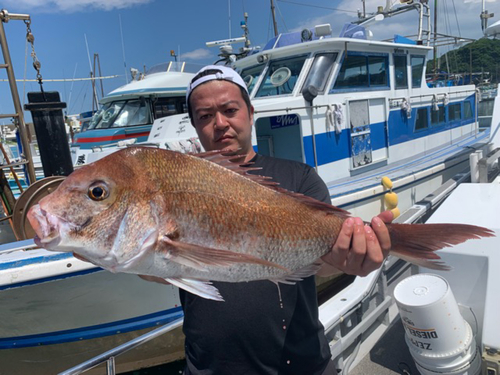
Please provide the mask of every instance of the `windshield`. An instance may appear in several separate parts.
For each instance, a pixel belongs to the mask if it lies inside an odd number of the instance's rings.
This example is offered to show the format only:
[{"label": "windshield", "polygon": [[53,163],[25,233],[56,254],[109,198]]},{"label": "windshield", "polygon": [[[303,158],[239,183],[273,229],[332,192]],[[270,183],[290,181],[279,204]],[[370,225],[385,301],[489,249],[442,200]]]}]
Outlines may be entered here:
[{"label": "windshield", "polygon": [[255,97],[259,97],[281,95],[291,94],[292,93],[306,59],[307,55],[300,56],[279,60],[271,61],[265,77]]},{"label": "windshield", "polygon": [[90,122],[89,129],[102,129],[151,124],[152,122],[151,112],[147,101],[143,99],[132,99],[134,100],[112,102],[104,104],[102,108],[97,112],[95,113]]},{"label": "windshield", "polygon": [[240,72],[239,72],[246,84],[249,92],[251,94],[254,87],[257,82],[259,77],[263,70],[265,66],[265,64],[261,64],[256,66],[255,66],[245,69],[244,69]]}]

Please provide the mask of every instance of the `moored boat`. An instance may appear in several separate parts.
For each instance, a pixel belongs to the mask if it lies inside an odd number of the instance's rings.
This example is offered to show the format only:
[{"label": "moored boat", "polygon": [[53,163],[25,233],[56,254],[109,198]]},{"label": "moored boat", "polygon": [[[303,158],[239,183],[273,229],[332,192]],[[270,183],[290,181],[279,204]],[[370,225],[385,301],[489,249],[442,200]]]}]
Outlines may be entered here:
[{"label": "moored boat", "polygon": [[111,92],[101,100],[101,107],[93,116],[86,127],[85,131],[75,134],[72,146],[72,156],[75,164],[82,164],[86,162],[85,155],[94,147],[114,145],[121,141],[143,142],[147,140],[154,120],[160,118],[186,112],[185,99],[186,88],[198,67],[196,65],[177,62],[158,64],[149,69],[145,75],[139,75],[131,82]]}]

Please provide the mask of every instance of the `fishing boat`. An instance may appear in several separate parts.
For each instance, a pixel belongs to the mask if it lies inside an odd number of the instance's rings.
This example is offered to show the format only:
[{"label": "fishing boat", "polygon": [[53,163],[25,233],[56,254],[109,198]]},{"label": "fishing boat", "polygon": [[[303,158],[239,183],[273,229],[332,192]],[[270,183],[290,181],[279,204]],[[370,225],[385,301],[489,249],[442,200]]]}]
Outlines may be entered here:
[{"label": "fishing boat", "polygon": [[[398,194],[400,211],[405,210],[468,166],[468,155],[473,151],[484,147],[489,137],[489,130],[478,131],[476,86],[470,85],[429,88],[425,80],[427,56],[432,49],[425,39],[426,32],[419,30],[416,42],[401,36],[390,42],[371,40],[369,30],[360,25],[347,25],[339,37],[331,37],[331,25],[320,25],[310,30],[280,35],[269,42],[260,52],[238,61],[234,65],[249,86],[255,111],[254,119],[255,123],[254,144],[259,153],[304,162],[314,167],[327,184],[334,204],[368,220],[385,208],[384,195],[388,190],[382,183],[383,176],[392,180],[391,191]],[[422,13],[426,11],[426,4],[415,4]]]},{"label": "fishing boat", "polygon": [[[330,25],[322,25],[296,33],[278,35],[262,49],[232,63],[247,82],[255,110],[254,148],[260,153],[305,162],[314,167],[327,184],[334,204],[365,218],[369,218],[387,208],[403,214],[396,220],[410,222],[423,218],[447,196],[451,188],[468,179],[470,154],[487,153],[496,144],[493,138],[500,123],[500,103],[494,99],[492,128],[478,129],[477,93],[474,85],[428,88],[425,81],[427,55],[431,50],[428,31],[420,30],[416,41],[401,37],[388,41],[373,41],[368,25],[381,17],[375,16],[346,26],[339,37],[332,37]],[[3,326],[0,337],[0,374],[53,374],[64,370],[129,340],[160,325],[178,322],[182,317],[176,289],[171,286],[148,283],[132,275],[114,275],[70,256],[37,249],[23,251],[35,246],[29,241],[0,246],[0,305],[5,306],[10,324]],[[398,282],[419,270],[396,258],[389,258],[382,268],[365,278],[357,278],[333,297],[325,293],[320,309],[320,318],[325,327],[337,367],[348,373],[398,321],[398,312],[391,293]],[[182,337],[177,323],[177,328],[120,357],[116,367],[121,372],[166,362],[182,357]],[[178,114],[156,119],[145,144],[155,147],[188,150],[191,146],[198,147],[186,114]],[[90,150],[84,161],[89,162],[128,145],[122,144],[102,150]],[[422,20],[428,9],[426,2],[416,2],[401,8],[417,9]],[[462,279],[470,288],[475,274]],[[399,201],[387,198],[387,193],[396,193]],[[99,373],[99,368],[88,373]]]},{"label": "fishing boat", "polygon": [[143,142],[147,140],[154,120],[160,118],[186,112],[185,99],[186,87],[199,67],[194,64],[183,62],[173,61],[152,66],[145,74],[135,73],[131,82],[112,91],[100,101],[101,107],[92,117],[84,131],[75,134],[71,147],[73,160],[76,164],[82,164],[86,162],[85,155],[94,147],[114,145],[121,141],[127,141]]}]

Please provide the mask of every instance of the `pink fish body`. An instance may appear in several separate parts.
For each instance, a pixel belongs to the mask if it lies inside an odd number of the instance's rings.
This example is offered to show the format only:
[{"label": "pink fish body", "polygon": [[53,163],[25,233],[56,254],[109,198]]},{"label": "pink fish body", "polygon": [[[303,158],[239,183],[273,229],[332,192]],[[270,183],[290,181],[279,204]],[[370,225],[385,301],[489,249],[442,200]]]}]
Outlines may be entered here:
[{"label": "pink fish body", "polygon": [[[314,273],[318,269],[314,263],[318,258],[330,251],[348,214],[344,211],[306,197],[284,191],[265,178],[245,174],[253,168],[243,168],[216,152],[193,156],[155,148],[135,147],[116,152],[94,163],[78,169],[65,180],[54,193],[44,198],[28,212],[28,218],[36,233],[39,246],[56,251],[71,251],[108,270],[161,277],[180,287],[206,298],[222,300],[217,290],[208,281],[237,282],[266,279],[282,282],[294,282]],[[456,224],[413,225],[393,224],[389,226],[393,254],[430,268],[445,269],[434,250],[473,238],[493,235],[485,228]]]}]

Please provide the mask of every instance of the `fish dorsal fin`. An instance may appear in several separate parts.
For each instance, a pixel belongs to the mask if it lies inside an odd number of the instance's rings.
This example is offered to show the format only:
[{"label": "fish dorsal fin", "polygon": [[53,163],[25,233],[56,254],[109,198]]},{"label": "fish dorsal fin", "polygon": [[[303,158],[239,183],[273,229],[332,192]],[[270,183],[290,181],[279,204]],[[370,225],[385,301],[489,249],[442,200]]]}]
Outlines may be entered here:
[{"label": "fish dorsal fin", "polygon": [[248,173],[251,171],[257,171],[263,169],[260,167],[251,167],[252,162],[244,162],[245,155],[237,155],[232,152],[217,150],[202,153],[192,154],[192,155],[215,163],[266,187],[292,197],[306,205],[325,212],[331,214],[346,218],[350,216],[349,212],[329,204],[317,200],[299,193],[292,192],[283,188],[279,187],[279,183],[273,181],[271,177]]}]

